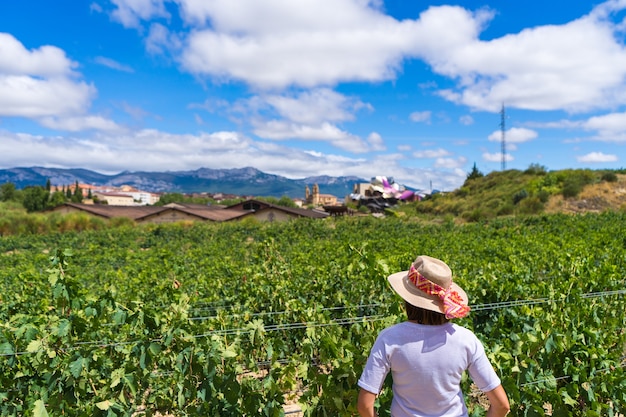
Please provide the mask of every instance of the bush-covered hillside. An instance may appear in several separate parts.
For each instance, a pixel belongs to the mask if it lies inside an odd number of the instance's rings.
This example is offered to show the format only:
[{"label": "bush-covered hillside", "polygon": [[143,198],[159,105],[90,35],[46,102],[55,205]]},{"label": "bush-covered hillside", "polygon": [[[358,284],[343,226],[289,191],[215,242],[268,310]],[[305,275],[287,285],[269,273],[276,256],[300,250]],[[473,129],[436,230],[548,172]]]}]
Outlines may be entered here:
[{"label": "bush-covered hillside", "polygon": [[556,212],[599,212],[609,210],[626,210],[626,171],[575,169],[548,171],[540,165],[532,165],[525,171],[516,170],[496,171],[483,175],[475,169],[469,173],[462,187],[450,193],[441,193],[430,196],[414,205],[417,213],[428,216],[445,216],[457,218],[467,221],[478,221],[508,215],[527,215]]}]

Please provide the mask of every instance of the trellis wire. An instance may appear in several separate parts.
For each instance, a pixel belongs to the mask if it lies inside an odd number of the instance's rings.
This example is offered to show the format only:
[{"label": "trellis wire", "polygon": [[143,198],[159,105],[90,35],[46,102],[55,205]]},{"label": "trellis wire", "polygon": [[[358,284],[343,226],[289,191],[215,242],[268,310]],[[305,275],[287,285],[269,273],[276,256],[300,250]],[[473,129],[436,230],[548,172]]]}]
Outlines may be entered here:
[{"label": "trellis wire", "polygon": [[[354,324],[360,322],[377,321],[385,319],[383,315],[374,315],[372,316],[359,316],[352,318],[337,319],[327,323],[307,322],[290,323],[273,325],[264,327],[264,331],[278,331],[311,327],[323,327],[339,325]],[[480,304],[472,306],[472,311],[493,310],[512,307],[539,304],[557,300],[546,298],[538,298],[540,299],[517,300],[495,303]],[[124,345],[140,343],[144,342],[142,339],[137,341],[113,342],[100,341],[92,342],[76,342],[76,346],[64,348],[67,350],[78,349],[78,346],[93,345],[103,348]],[[225,329],[217,330],[197,335],[191,335],[195,338],[208,337],[214,335],[230,335],[235,334],[248,333],[255,330],[248,328],[238,328],[236,329]],[[584,298],[591,298],[626,294],[626,290],[611,290],[613,291],[592,292],[581,295]],[[0,353],[0,357],[5,356],[17,356],[37,353],[44,350],[40,350],[33,352],[24,352]],[[334,307],[329,309],[338,309],[353,308],[350,306],[344,307]],[[377,305],[375,304],[361,305],[361,307]],[[162,340],[158,338],[150,341],[158,342]],[[352,306],[355,308],[359,306]]]}]

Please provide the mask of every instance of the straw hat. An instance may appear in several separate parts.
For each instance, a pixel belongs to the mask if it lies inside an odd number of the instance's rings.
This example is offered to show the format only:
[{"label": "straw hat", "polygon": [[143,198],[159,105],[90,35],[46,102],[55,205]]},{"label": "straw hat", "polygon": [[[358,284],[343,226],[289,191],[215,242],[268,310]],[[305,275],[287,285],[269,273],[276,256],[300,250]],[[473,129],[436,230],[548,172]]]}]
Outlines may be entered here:
[{"label": "straw hat", "polygon": [[[388,280],[395,292],[406,301],[414,306],[446,314],[443,297],[436,294],[430,294],[419,289],[416,285],[409,277],[410,270],[398,272],[388,276]],[[425,281],[427,285],[434,284],[443,288],[444,290],[458,293],[463,304],[467,307],[468,301],[468,297],[463,289],[453,282],[452,277],[452,273],[448,265],[441,260],[423,255],[417,257],[412,266],[421,276],[430,282]]]}]

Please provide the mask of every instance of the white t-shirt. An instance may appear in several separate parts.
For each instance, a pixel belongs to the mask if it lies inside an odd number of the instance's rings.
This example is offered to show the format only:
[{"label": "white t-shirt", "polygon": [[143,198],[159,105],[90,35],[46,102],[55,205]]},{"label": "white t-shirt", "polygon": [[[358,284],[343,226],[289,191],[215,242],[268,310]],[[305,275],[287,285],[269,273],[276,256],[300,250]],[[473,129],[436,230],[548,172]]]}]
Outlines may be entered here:
[{"label": "white t-shirt", "polygon": [[454,417],[467,416],[467,410],[460,386],[462,374],[467,370],[470,376],[479,389],[484,392],[490,391],[499,386],[501,382],[485,354],[483,346],[473,332],[463,327],[450,323],[442,325],[423,325],[410,322],[402,322],[381,331],[371,350],[364,370],[358,382],[359,387],[376,394],[380,392],[386,376],[391,370],[393,382],[392,386],[393,394],[391,413],[392,417]]}]

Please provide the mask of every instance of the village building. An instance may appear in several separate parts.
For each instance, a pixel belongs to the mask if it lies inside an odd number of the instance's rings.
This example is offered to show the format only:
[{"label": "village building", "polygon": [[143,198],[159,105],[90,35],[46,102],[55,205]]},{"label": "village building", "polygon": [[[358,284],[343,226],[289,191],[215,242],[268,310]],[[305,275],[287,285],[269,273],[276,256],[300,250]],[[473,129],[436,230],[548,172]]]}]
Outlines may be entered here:
[{"label": "village building", "polygon": [[125,217],[139,223],[169,223],[183,221],[209,221],[218,222],[238,220],[246,218],[253,218],[259,221],[286,221],[298,218],[305,218],[322,219],[328,217],[328,213],[318,210],[284,207],[253,199],[230,206],[193,204],[181,203],[172,203],[165,206],[90,204],[66,203],[53,209],[53,211],[65,214],[80,212],[106,219]]},{"label": "village building", "polygon": [[313,184],[312,193],[307,184],[305,188],[305,205],[311,205],[315,207],[324,206],[332,206],[337,205],[337,197],[333,195],[329,194],[320,194],[318,184]]},{"label": "village building", "polygon": [[[81,191],[83,198],[88,198],[90,194],[92,197],[97,196],[100,201],[105,201],[111,205],[153,205],[159,201],[160,195],[158,194],[140,190],[128,185],[123,185],[118,187],[112,186],[99,186],[79,183],[78,186]],[[50,192],[66,191],[69,189],[72,194],[75,192],[76,184],[51,186]],[[130,199],[121,196],[131,197]]]},{"label": "village building", "polygon": [[276,205],[262,201],[251,199],[227,207],[227,209],[240,209],[248,212],[248,217],[253,217],[262,221],[282,221],[304,217],[320,219],[328,217],[328,213],[318,210],[313,210],[301,208],[295,208]]},{"label": "village building", "polygon": [[96,192],[92,194],[93,198],[98,200],[100,202],[108,204],[106,205],[119,206],[131,206],[136,205],[135,200],[132,195],[120,193],[106,192]]},{"label": "village building", "polygon": [[356,183],[358,184],[354,184],[353,190],[353,194],[357,195],[366,196],[368,197],[373,196],[372,184],[370,183]]}]

